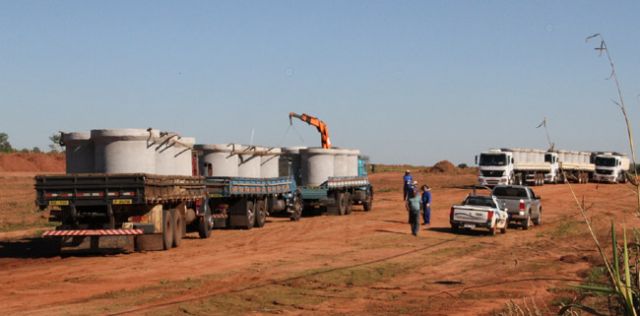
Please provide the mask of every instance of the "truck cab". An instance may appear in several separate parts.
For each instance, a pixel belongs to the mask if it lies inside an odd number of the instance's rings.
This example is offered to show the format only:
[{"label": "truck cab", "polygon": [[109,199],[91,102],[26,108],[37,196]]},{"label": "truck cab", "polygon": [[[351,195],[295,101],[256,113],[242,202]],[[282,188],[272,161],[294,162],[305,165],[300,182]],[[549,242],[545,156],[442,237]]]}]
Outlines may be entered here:
[{"label": "truck cab", "polygon": [[623,155],[615,153],[606,153],[595,156],[595,164],[596,168],[592,179],[596,182],[610,182],[608,183],[626,182],[626,177],[625,173],[629,170],[629,161],[627,157]]},{"label": "truck cab", "polygon": [[560,176],[558,153],[549,151],[545,153],[545,162],[551,165],[551,167],[550,172],[546,173],[545,172],[544,179],[545,183],[557,183]]},{"label": "truck cab", "polygon": [[478,179],[479,185],[490,186],[501,184],[511,184],[513,181],[513,167],[514,163],[513,154],[509,152],[502,151],[498,149],[493,149],[479,154],[479,159],[478,163],[479,167],[479,172]]}]

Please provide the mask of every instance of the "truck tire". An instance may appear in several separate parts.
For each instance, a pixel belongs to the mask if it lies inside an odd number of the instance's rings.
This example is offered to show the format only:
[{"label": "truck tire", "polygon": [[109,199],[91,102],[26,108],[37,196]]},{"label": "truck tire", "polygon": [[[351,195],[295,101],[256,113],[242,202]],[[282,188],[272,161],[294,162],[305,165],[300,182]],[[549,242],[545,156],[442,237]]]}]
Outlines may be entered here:
[{"label": "truck tire", "polygon": [[186,231],[186,227],[184,219],[182,215],[176,209],[172,209],[174,210],[171,210],[172,214],[174,227],[173,242],[173,247],[179,247],[181,243],[183,237]]},{"label": "truck tire", "polygon": [[522,226],[523,230],[530,230],[528,229],[532,226],[532,222],[531,215],[529,212],[529,214],[525,220],[523,222]]},{"label": "truck tire", "polygon": [[211,223],[212,218],[211,213],[208,206],[205,206],[206,208],[205,214],[199,219],[198,228],[199,237],[203,239],[209,238],[211,233],[212,227],[212,221]]},{"label": "truck tire", "polygon": [[163,250],[169,250],[173,245],[174,227],[174,223],[172,213],[170,210],[163,210],[163,230],[162,234],[163,242]]},{"label": "truck tire", "polygon": [[496,236],[497,234],[498,229],[497,228],[497,224],[495,225],[491,228],[489,228],[489,234],[492,236]]},{"label": "truck tire", "polygon": [[256,227],[260,228],[264,226],[266,222],[267,213],[266,206],[266,200],[264,199],[259,199],[256,201],[255,208],[255,227]]},{"label": "truck tire", "polygon": [[537,226],[541,225],[542,209],[540,209],[539,213],[537,218],[533,219],[533,224]]},{"label": "truck tire", "polygon": [[458,225],[452,224],[451,227],[451,231],[454,233],[459,233],[460,228],[459,227]]},{"label": "truck tire", "polygon": [[507,226],[508,226],[506,222],[504,227],[500,229],[501,234],[506,234],[507,230]]},{"label": "truck tire", "polygon": [[345,198],[345,193],[339,191],[335,193],[335,195],[336,211],[337,215],[341,216],[345,215],[346,211]]},{"label": "truck tire", "polygon": [[347,192],[347,193],[344,194],[345,212],[346,216],[347,215],[351,214],[352,210],[352,207],[351,194]]},{"label": "truck tire", "polygon": [[365,201],[363,201],[363,207],[365,212],[368,212],[372,210],[373,198],[373,191],[368,191],[367,194]]},{"label": "truck tire", "polygon": [[255,220],[255,207],[253,201],[246,201],[243,215],[245,216],[245,225],[242,227],[245,229],[249,229],[253,228]]},{"label": "truck tire", "polygon": [[290,220],[293,221],[299,221],[301,217],[303,209],[303,205],[301,197],[301,194],[297,191],[293,198],[292,205],[293,206],[291,211]]}]

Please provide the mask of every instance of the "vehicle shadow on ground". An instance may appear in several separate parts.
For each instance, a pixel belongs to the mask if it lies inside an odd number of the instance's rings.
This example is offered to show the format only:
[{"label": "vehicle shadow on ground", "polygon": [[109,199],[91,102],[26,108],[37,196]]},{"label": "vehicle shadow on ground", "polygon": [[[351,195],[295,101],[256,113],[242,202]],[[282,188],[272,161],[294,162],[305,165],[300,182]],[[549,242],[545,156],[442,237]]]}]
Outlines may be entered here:
[{"label": "vehicle shadow on ground", "polygon": [[54,240],[36,237],[32,238],[27,238],[19,240],[7,241],[0,241],[0,258],[49,258],[59,256],[59,251],[58,244]]},{"label": "vehicle shadow on ground", "polygon": [[426,229],[426,230],[430,232],[443,233],[443,234],[456,235],[477,236],[485,236],[490,235],[487,230],[481,230],[475,229],[471,230],[465,229],[461,229],[455,232],[449,227],[430,227]]}]

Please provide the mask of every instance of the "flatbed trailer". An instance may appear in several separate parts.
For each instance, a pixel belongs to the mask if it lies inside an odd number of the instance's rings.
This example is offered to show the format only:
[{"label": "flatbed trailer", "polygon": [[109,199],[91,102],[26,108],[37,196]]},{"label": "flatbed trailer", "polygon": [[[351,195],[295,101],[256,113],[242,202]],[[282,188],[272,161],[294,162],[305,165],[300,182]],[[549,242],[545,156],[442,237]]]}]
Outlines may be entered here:
[{"label": "flatbed trailer", "polygon": [[365,211],[371,211],[373,204],[373,188],[369,181],[367,176],[359,176],[355,177],[330,177],[327,181],[316,187],[305,186],[299,188],[304,209],[325,209],[328,214],[337,215],[347,215],[351,213],[352,205],[362,205]]},{"label": "flatbed trailer", "polygon": [[60,223],[55,230],[44,232],[43,237],[58,238],[62,248],[81,249],[128,248],[132,246],[137,250],[165,250],[179,246],[184,235],[189,230],[197,230],[202,238],[209,238],[209,230],[206,222],[202,220],[206,213],[206,193],[203,177],[191,176],[169,176],[138,173],[131,174],[91,174],[39,175],[35,177],[36,203],[40,209],[50,209],[50,221]]},{"label": "flatbed trailer", "polygon": [[207,205],[212,214],[205,217],[210,221],[212,228],[237,228],[250,229],[254,227],[261,227],[265,225],[267,216],[277,213],[287,213],[293,221],[299,220],[302,212],[302,206],[299,192],[293,177],[261,178],[226,177],[206,177],[205,183],[208,200]]}]

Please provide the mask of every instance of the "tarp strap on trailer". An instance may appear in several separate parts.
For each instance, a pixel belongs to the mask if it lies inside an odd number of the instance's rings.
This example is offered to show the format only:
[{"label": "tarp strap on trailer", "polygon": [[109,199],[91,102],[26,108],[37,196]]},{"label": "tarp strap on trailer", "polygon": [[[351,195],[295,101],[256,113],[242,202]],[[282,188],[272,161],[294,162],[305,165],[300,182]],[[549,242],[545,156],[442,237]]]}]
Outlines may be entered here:
[{"label": "tarp strap on trailer", "polygon": [[56,230],[44,232],[41,237],[73,236],[113,236],[136,235],[142,235],[144,232],[140,229],[93,229],[89,230]]}]

